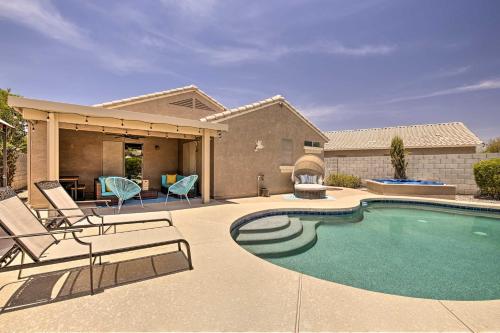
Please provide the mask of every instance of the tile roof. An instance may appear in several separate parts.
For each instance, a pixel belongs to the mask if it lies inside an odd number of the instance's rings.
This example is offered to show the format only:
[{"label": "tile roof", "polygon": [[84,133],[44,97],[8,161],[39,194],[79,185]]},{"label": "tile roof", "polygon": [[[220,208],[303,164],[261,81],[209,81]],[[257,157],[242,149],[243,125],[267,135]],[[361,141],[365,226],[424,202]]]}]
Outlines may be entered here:
[{"label": "tile roof", "polygon": [[272,97],[256,102],[239,107],[227,110],[223,112],[213,114],[199,120],[206,122],[218,122],[230,117],[241,115],[246,113],[260,108],[278,103],[282,103],[285,105],[302,120],[326,140],[328,140],[324,133],[303,115],[281,95],[277,95]]},{"label": "tile roof", "polygon": [[227,108],[219,102],[204,92],[194,85],[191,85],[183,87],[162,91],[133,97],[97,104],[92,105],[98,107],[111,108],[119,106],[124,104],[146,100],[153,98],[161,97],[183,92],[189,92],[193,91],[198,93],[203,96],[222,109],[227,110]]},{"label": "tile roof", "polygon": [[459,147],[476,146],[482,144],[482,141],[474,134],[461,122],[453,122],[449,123],[445,123],[418,125],[379,128],[325,132],[325,135],[329,138],[329,142],[325,144],[325,150],[356,150],[379,149],[389,149],[392,138],[398,134],[404,141],[405,147],[412,148],[453,147]]}]

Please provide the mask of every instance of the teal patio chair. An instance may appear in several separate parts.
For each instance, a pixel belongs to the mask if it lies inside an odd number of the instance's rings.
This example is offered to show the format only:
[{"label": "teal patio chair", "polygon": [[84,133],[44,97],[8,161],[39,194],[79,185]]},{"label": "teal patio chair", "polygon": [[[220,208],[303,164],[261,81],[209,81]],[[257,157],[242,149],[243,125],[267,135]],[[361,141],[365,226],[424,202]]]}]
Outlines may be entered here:
[{"label": "teal patio chair", "polygon": [[108,187],[118,199],[118,213],[120,213],[121,207],[124,201],[138,195],[142,206],[144,208],[142,199],[141,194],[141,187],[134,182],[128,179],[120,177],[106,177],[106,184]]},{"label": "teal patio chair", "polygon": [[198,175],[191,175],[182,179],[171,185],[168,189],[165,205],[167,204],[168,198],[170,193],[172,193],[180,196],[182,201],[182,196],[184,196],[187,200],[189,205],[191,206],[189,199],[187,195],[197,180],[198,179]]}]

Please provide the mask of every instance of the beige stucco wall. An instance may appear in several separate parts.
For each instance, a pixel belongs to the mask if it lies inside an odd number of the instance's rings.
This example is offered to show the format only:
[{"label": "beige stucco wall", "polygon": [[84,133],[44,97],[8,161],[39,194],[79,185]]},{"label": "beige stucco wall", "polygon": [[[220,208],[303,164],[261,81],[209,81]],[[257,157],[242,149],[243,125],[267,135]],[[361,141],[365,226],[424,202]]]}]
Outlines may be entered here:
[{"label": "beige stucco wall", "polygon": [[[281,173],[279,165],[291,164],[282,162],[283,156],[281,147],[282,139],[289,139],[293,140],[292,164],[298,158],[304,154],[304,140],[320,141],[323,146],[324,140],[320,135],[284,106],[274,104],[265,108],[238,116],[224,121],[229,127],[229,131],[223,134],[221,139],[214,138],[214,193],[216,198],[225,198],[251,196],[257,195],[256,182],[258,174],[264,174],[265,184],[269,189],[271,194],[292,192],[293,188],[289,173]],[[261,139],[264,149],[255,152],[256,141]]]},{"label": "beige stucco wall", "polygon": [[[68,130],[60,130],[60,175],[65,176],[78,175],[80,178],[80,182],[86,184],[86,192],[93,193],[94,179],[102,174],[102,141],[119,141],[137,143],[143,143],[143,179],[150,179],[150,187],[160,189],[161,179],[161,174],[169,172],[177,172],[178,166],[178,140],[161,138],[150,137],[140,138],[136,140],[121,138],[111,135],[95,132],[78,131]],[[154,148],[158,145],[158,149]]]},{"label": "beige stucco wall", "polygon": [[[137,112],[166,115],[176,117],[198,120],[211,114],[223,111],[220,107],[212,103],[212,102],[201,95],[191,92],[187,92],[179,95],[168,97],[164,97],[152,100],[139,102],[135,104],[126,105],[116,107],[119,109]],[[215,111],[188,108],[188,107],[172,105],[172,102],[183,100],[190,98],[195,98]]]},{"label": "beige stucco wall", "polygon": [[[427,155],[450,154],[472,154],[476,152],[476,147],[445,147],[441,148],[407,148],[407,150],[410,154],[417,155]],[[386,156],[390,153],[389,149],[366,149],[364,150],[343,150],[325,151],[325,157],[340,157],[371,156]]]}]

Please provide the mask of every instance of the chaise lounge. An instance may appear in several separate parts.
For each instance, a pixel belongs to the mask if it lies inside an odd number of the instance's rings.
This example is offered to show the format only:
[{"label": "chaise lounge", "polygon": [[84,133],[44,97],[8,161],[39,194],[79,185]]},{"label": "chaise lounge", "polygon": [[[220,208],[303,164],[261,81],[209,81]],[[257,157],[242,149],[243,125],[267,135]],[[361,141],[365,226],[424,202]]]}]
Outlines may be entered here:
[{"label": "chaise lounge", "polygon": [[[177,244],[178,251],[182,251],[181,244],[185,246],[189,269],[193,269],[189,244],[175,227],[162,227],[94,236],[80,237],[76,235],[84,229],[70,229],[48,230],[24,204],[10,187],[1,187],[0,192],[0,227],[8,236],[1,236],[0,240],[13,240],[21,255],[21,264],[11,265],[14,258],[2,261],[0,265],[0,272],[18,270],[20,278],[23,269],[89,258],[90,282],[91,295],[94,293],[93,276],[93,265],[98,257],[101,262],[101,256],[173,244]],[[59,240],[54,235],[71,233],[73,238]],[[26,255],[31,259],[32,263],[25,263]]]},{"label": "chaise lounge", "polygon": [[91,201],[75,202],[64,189],[58,181],[42,181],[35,184],[35,185],[54,208],[55,209],[37,209],[37,213],[44,211],[49,212],[54,211],[62,217],[61,219],[52,221],[49,227],[57,228],[64,224],[67,227],[84,227],[101,226],[102,229],[107,226],[115,226],[129,224],[167,221],[168,225],[172,225],[172,218],[169,211],[160,211],[114,215],[101,215],[94,209],[92,209],[93,215],[86,215],[76,203],[93,203],[97,201]]}]

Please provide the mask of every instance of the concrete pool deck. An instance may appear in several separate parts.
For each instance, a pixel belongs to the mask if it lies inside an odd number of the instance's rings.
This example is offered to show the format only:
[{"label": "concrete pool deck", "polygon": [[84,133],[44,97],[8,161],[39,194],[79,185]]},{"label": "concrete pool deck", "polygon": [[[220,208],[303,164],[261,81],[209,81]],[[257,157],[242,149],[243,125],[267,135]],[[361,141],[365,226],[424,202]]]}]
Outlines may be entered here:
[{"label": "concrete pool deck", "polygon": [[[106,257],[96,276],[103,290],[93,296],[83,294],[88,290],[86,260],[28,270],[22,274],[28,277],[18,281],[16,272],[0,273],[0,304],[5,310],[0,316],[0,331],[10,332],[17,331],[465,331],[500,331],[500,300],[488,301],[444,301],[421,299],[391,295],[359,289],[315,278],[274,265],[247,252],[235,243],[230,236],[229,227],[239,217],[257,211],[275,208],[344,208],[357,206],[360,199],[379,196],[359,190],[345,189],[327,192],[337,200],[284,200],[282,194],[266,198],[249,198],[172,211],[174,223],[192,245],[194,271],[185,270],[187,261],[177,253],[165,254],[165,248],[151,249]],[[164,209],[163,204],[150,204],[145,209],[153,210]],[[144,211],[139,207],[126,205],[122,211]]]}]

